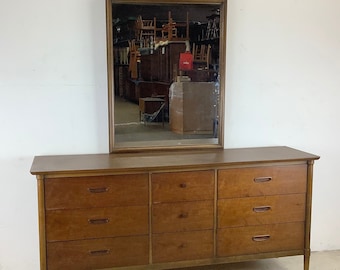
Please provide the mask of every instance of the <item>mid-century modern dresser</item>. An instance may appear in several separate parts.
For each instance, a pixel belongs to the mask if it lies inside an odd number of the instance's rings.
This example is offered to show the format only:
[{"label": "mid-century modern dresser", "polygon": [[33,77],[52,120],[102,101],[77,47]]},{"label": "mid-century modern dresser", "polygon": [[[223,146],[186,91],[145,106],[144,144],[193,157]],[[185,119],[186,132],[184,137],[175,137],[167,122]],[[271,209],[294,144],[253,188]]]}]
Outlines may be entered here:
[{"label": "mid-century modern dresser", "polygon": [[304,255],[304,270],[309,270],[311,209],[313,162],[320,157],[287,147],[263,147],[236,149],[168,151],[140,153],[44,156],[36,156],[30,172],[37,177],[38,187],[41,270],[134,269],[174,269],[182,267],[217,264],[294,255]]}]

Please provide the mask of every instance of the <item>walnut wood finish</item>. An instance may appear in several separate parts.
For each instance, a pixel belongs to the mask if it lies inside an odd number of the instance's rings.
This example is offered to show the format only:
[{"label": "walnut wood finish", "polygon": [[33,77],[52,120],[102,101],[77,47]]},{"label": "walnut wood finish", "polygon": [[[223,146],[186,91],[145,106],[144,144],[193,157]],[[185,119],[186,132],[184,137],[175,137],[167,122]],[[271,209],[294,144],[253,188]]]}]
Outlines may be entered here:
[{"label": "walnut wood finish", "polygon": [[219,192],[218,197],[221,198],[229,198],[242,197],[255,196],[268,195],[283,194],[302,193],[306,192],[307,170],[307,164],[302,165],[286,166],[274,166],[265,168],[261,167],[247,168],[242,170],[234,169],[220,170],[218,177]]},{"label": "walnut wood finish", "polygon": [[186,232],[172,233],[156,234],[152,236],[153,262],[155,263],[168,262],[179,261],[192,260],[205,259],[213,257],[213,230],[208,230],[206,231],[198,231]]},{"label": "walnut wood finish", "polygon": [[75,240],[95,238],[134,235],[142,235],[148,233],[148,206],[121,206],[123,207],[99,208],[75,209],[46,211],[46,234],[48,242],[58,241]]},{"label": "walnut wood finish", "polygon": [[279,223],[305,221],[305,204],[306,198],[305,194],[291,194],[289,195],[283,195],[254,197],[230,199],[219,200],[218,203],[219,214],[218,219],[218,228],[228,227],[248,226]]},{"label": "walnut wood finish", "polygon": [[46,209],[60,209],[77,208],[100,207],[105,207],[121,205],[148,205],[148,174],[134,174],[132,175],[119,175],[103,176],[81,177],[72,177],[48,179],[45,183]]},{"label": "walnut wood finish", "polygon": [[218,230],[218,245],[217,249],[218,256],[230,256],[251,254],[290,250],[299,250],[302,254],[304,246],[304,222],[298,223],[283,223],[255,226],[248,226],[232,228],[227,228]]},{"label": "walnut wood finish", "polygon": [[208,200],[214,198],[214,173],[213,169],[208,171],[183,172],[167,173],[158,173],[152,174],[152,189],[153,203],[163,202],[180,201]]},{"label": "walnut wood finish", "polygon": [[304,270],[308,270],[310,253],[310,239],[311,202],[313,162],[320,157],[286,147],[265,147],[238,149],[189,151],[178,151],[143,153],[35,157],[31,170],[32,174],[37,175],[38,183],[41,270],[62,269],[68,270],[99,269],[172,269],[184,267],[296,255],[304,255]]},{"label": "walnut wood finish", "polygon": [[209,201],[201,201],[189,202],[171,203],[155,204],[152,208],[152,227],[154,233],[171,232],[196,230],[213,229],[214,204],[213,200]]},{"label": "walnut wood finish", "polygon": [[270,165],[280,163],[285,165],[291,162],[306,164],[305,161],[318,159],[318,156],[287,147],[261,147],[257,148],[240,148],[223,150],[221,149],[196,151],[198,150],[184,151],[170,151],[135,153],[113,154],[72,155],[44,156],[39,156],[35,157],[31,169],[31,173],[35,175],[45,175],[45,177],[66,176],[84,175],[88,176],[92,174],[96,175],[111,174],[125,174],[134,172],[159,171],[164,170],[169,172],[169,170],[183,170],[211,168],[219,168],[228,167]]},{"label": "walnut wood finish", "polygon": [[54,270],[68,269],[77,270],[87,270],[120,266],[143,265],[148,264],[149,246],[148,236],[132,236],[128,237],[105,238],[86,240],[48,243],[47,247],[48,259],[48,270]]}]

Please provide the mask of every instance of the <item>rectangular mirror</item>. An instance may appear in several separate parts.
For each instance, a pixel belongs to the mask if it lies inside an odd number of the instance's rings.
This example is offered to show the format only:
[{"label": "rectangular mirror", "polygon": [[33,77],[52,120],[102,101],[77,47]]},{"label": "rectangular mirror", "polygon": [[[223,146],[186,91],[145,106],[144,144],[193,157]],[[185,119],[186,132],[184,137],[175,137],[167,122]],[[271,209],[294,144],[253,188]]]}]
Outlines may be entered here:
[{"label": "rectangular mirror", "polygon": [[224,108],[223,104],[225,87],[226,15],[226,0],[214,1],[188,0],[184,1],[146,0],[106,0],[107,14],[108,85],[109,89],[109,114],[110,152],[123,151],[136,151],[153,149],[186,148],[223,148],[223,116]]}]

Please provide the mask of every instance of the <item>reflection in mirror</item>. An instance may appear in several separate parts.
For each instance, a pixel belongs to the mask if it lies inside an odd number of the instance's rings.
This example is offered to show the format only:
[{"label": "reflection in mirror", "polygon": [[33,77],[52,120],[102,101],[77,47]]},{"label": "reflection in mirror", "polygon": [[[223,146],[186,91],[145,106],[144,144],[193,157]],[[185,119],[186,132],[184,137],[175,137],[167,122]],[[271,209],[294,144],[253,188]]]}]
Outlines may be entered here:
[{"label": "reflection in mirror", "polygon": [[224,33],[225,12],[224,1],[203,3],[195,1],[184,1],[169,2],[138,0],[140,1],[109,0],[107,5],[108,41],[108,67],[110,98],[110,150],[163,148],[174,147],[178,148],[213,147],[221,147],[221,122],[223,85],[225,40]]}]

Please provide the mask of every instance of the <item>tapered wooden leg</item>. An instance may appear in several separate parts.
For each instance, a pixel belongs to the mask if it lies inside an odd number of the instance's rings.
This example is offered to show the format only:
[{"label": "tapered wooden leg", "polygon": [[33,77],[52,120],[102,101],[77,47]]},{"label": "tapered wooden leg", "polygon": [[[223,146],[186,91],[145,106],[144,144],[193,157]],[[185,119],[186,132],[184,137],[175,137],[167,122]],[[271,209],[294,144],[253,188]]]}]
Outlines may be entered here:
[{"label": "tapered wooden leg", "polygon": [[45,205],[44,184],[44,180],[43,176],[38,175],[37,177],[38,195],[38,199],[39,207],[38,205],[39,217],[39,226],[40,256],[40,270],[45,270],[47,269],[47,265],[46,256],[47,258],[46,249],[46,242],[45,221]]},{"label": "tapered wooden leg", "polygon": [[310,249],[306,250],[305,249],[304,262],[304,270],[309,270],[310,258]]},{"label": "tapered wooden leg", "polygon": [[311,225],[312,200],[312,196],[313,176],[313,167],[314,161],[308,161],[307,165],[307,183],[306,204],[306,210],[305,231],[305,242],[304,263],[304,270],[309,270],[310,256],[311,251],[310,248]]}]

